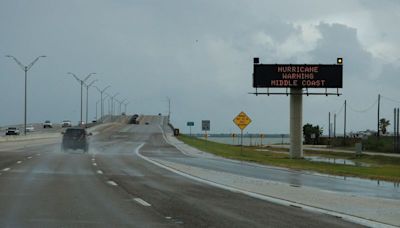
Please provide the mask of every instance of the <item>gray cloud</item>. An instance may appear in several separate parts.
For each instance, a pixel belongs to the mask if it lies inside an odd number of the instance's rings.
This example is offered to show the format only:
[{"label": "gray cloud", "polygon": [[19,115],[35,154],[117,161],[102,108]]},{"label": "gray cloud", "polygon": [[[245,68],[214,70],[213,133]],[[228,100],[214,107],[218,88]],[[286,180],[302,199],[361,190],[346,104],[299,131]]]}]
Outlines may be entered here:
[{"label": "gray cloud", "polygon": [[[172,97],[173,123],[184,130],[186,121],[191,120],[197,122],[194,131],[199,131],[198,124],[201,119],[212,119],[212,131],[223,132],[238,130],[232,123],[233,117],[242,110],[248,112],[254,123],[245,130],[253,132],[263,131],[276,133],[288,131],[288,98],[247,95],[251,90],[252,57],[259,56],[265,63],[312,63],[335,63],[337,55],[345,58],[345,85],[343,97],[309,97],[305,99],[305,119],[322,125],[327,122],[327,115],[321,113],[339,109],[344,99],[348,99],[350,104],[361,108],[370,104],[378,93],[385,93],[389,97],[399,97],[394,86],[377,86],[376,78],[384,69],[394,75],[400,70],[394,63],[393,68],[387,67],[388,61],[375,55],[380,51],[390,56],[394,54],[382,51],[389,44],[398,48],[398,32],[392,32],[395,22],[391,23],[388,29],[381,25],[399,18],[397,14],[383,14],[383,9],[399,7],[396,3],[382,4],[382,9],[362,2],[335,1],[328,4],[322,1],[227,1],[58,1],[42,0],[33,2],[5,0],[0,3],[0,55],[12,54],[27,63],[37,55],[45,54],[49,57],[38,62],[29,73],[29,116],[31,121],[39,122],[49,118],[57,122],[65,118],[77,121],[79,114],[79,86],[66,72],[70,71],[82,76],[93,71],[97,72],[98,86],[111,85],[110,93],[119,92],[131,101],[130,112],[154,114],[167,111],[166,96]],[[0,59],[0,91],[8,97],[0,96],[0,125],[21,122],[23,106],[23,73],[10,59]],[[363,129],[366,122],[374,118],[374,112],[351,116],[353,129]],[[365,27],[356,27],[350,19],[355,10],[366,12]],[[92,90],[90,106],[94,107],[99,94]],[[393,85],[400,82],[394,77],[386,79]],[[380,19],[371,22],[368,17]],[[371,34],[384,34],[385,38]],[[373,49],[365,43],[373,44]],[[94,108],[90,114],[94,117]]]}]

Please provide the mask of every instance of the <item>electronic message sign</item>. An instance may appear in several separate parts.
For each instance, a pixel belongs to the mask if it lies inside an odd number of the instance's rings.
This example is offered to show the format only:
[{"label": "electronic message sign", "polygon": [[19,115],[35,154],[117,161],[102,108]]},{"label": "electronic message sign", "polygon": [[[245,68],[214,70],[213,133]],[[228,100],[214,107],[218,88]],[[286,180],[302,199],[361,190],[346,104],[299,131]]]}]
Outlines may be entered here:
[{"label": "electronic message sign", "polygon": [[329,65],[325,64],[284,64],[254,64],[253,81],[253,88],[286,88],[290,87],[299,88],[342,88],[343,76],[343,65],[339,64],[333,64]]}]

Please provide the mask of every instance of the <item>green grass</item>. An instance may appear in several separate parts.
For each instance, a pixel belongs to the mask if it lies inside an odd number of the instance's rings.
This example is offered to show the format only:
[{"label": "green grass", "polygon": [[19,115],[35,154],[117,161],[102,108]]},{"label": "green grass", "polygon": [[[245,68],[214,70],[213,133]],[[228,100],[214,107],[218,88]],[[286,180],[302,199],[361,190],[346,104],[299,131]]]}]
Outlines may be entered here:
[{"label": "green grass", "polygon": [[[276,153],[269,151],[259,151],[260,148],[256,147],[244,147],[242,152],[240,146],[229,145],[218,143],[184,135],[180,135],[178,138],[182,141],[191,146],[201,150],[207,152],[223,157],[231,159],[254,162],[267,165],[282,167],[298,170],[305,170],[334,175],[358,177],[391,181],[400,182],[400,158],[387,157],[383,156],[375,156],[363,155],[359,157],[356,157],[352,154],[322,151],[305,151],[305,155],[314,155],[324,157],[331,157],[349,159],[357,162],[361,162],[369,165],[369,167],[353,166],[347,165],[333,164],[321,162],[313,162],[303,159],[290,159],[287,153]],[[263,148],[275,151],[287,151],[287,149]]]}]

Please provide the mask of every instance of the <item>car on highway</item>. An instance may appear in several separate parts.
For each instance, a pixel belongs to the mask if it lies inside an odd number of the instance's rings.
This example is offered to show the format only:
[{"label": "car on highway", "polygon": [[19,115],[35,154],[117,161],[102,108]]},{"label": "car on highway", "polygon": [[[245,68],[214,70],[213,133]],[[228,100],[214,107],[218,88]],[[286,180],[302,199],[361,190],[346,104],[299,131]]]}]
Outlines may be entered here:
[{"label": "car on highway", "polygon": [[20,135],[20,132],[18,128],[14,127],[8,127],[6,130],[5,136],[6,135]]},{"label": "car on highway", "polygon": [[27,125],[26,128],[26,132],[34,132],[35,130],[34,126],[32,125]]},{"label": "car on highway", "polygon": [[80,149],[84,151],[84,152],[88,152],[89,146],[89,138],[88,136],[92,135],[91,133],[87,133],[86,129],[79,127],[70,127],[72,128],[67,128],[65,132],[63,132],[62,143],[61,149],[64,151],[71,149],[75,150]]},{"label": "car on highway", "polygon": [[61,124],[62,128],[68,127],[72,127],[72,124],[70,120],[63,120]]},{"label": "car on highway", "polygon": [[51,121],[47,120],[43,123],[43,128],[52,128],[53,126]]}]

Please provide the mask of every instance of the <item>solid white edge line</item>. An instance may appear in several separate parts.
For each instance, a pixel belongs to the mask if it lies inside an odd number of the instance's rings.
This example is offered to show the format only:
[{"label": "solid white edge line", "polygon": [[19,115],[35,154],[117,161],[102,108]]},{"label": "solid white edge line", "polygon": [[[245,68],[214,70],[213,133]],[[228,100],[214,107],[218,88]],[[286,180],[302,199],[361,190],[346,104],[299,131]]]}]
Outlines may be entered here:
[{"label": "solid white edge line", "polygon": [[144,206],[149,207],[152,205],[140,198],[134,198],[135,201],[140,204]]},{"label": "solid white edge line", "polygon": [[209,185],[230,191],[237,193],[241,193],[251,197],[267,201],[281,205],[286,206],[292,206],[299,207],[305,210],[318,213],[326,214],[337,217],[341,217],[342,219],[362,225],[371,227],[382,228],[391,228],[395,226],[374,221],[363,218],[324,209],[310,206],[297,203],[282,199],[277,198],[252,192],[224,185],[214,182],[197,177],[188,174],[174,169],[163,164],[157,162],[141,154],[140,154],[139,150],[146,144],[143,143],[135,149],[135,153],[141,158],[157,166],[168,170],[172,172],[190,179]]}]

